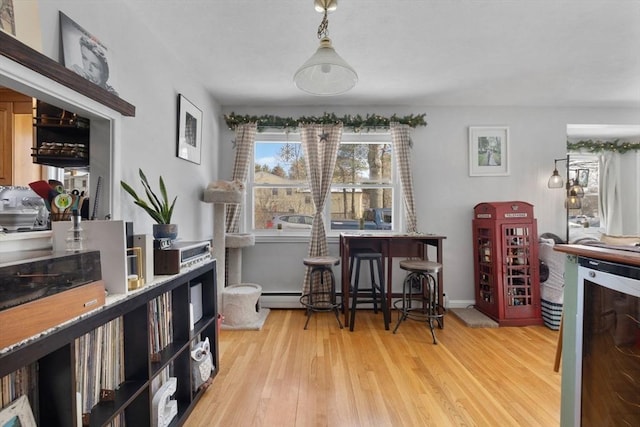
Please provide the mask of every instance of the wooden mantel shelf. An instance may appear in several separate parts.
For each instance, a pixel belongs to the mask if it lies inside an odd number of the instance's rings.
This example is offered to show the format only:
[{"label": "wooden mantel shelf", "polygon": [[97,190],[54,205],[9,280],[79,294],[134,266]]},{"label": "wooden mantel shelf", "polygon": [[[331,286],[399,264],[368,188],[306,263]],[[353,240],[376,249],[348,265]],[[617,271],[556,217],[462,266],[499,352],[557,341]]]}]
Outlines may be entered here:
[{"label": "wooden mantel shelf", "polygon": [[0,31],[0,55],[4,56],[36,72],[102,104],[120,113],[125,116],[131,117],[135,117],[135,107],[116,95],[87,80],[81,76],[57,62],[35,50],[6,33]]}]

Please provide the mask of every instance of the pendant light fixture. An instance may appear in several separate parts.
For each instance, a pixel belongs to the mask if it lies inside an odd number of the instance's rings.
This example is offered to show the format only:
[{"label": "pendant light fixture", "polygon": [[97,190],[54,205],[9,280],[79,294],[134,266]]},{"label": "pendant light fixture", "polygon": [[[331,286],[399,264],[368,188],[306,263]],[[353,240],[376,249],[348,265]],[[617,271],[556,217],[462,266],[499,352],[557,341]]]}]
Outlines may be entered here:
[{"label": "pendant light fixture", "polygon": [[563,188],[564,186],[564,182],[562,177],[559,173],[557,169],[557,163],[560,161],[567,161],[567,168],[568,166],[568,155],[567,158],[559,159],[555,159],[554,162],[554,169],[551,177],[549,178],[548,183],[548,188]]},{"label": "pendant light fixture", "polygon": [[318,28],[317,35],[320,40],[320,45],[315,54],[308,59],[294,74],[294,84],[303,91],[313,95],[324,96],[338,95],[344,93],[353,88],[358,80],[357,72],[336,53],[328,36],[328,20],[327,15],[329,11],[334,11],[337,7],[337,0],[314,0],[315,10],[325,14]]}]

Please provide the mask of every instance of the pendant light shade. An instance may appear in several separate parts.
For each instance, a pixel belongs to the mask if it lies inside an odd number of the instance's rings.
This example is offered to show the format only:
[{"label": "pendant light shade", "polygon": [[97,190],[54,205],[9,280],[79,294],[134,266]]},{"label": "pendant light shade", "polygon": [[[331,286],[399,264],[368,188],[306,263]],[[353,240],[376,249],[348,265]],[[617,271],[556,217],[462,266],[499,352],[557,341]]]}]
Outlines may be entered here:
[{"label": "pendant light shade", "polygon": [[312,95],[325,96],[338,95],[346,92],[353,88],[358,80],[357,72],[334,50],[328,34],[328,22],[327,13],[336,9],[338,0],[314,0],[316,10],[324,14],[323,19],[318,29],[317,34],[320,41],[320,45],[316,52],[295,72],[293,80],[295,84],[299,89]]},{"label": "pendant light shade", "polygon": [[576,191],[570,191],[568,196],[565,202],[565,208],[570,209],[580,209],[582,208],[582,204],[581,199],[575,192]]},{"label": "pendant light shade", "polygon": [[554,169],[552,176],[549,179],[548,184],[548,188],[561,188],[564,186],[564,182],[557,169]]},{"label": "pendant light shade", "polygon": [[324,96],[337,95],[346,92],[354,87],[358,80],[357,74],[353,68],[343,60],[333,48],[330,40],[327,36],[320,40],[320,45],[315,54],[308,59],[296,72],[294,76],[294,81],[296,86],[303,91],[315,95]]},{"label": "pendant light shade", "polygon": [[555,159],[554,162],[554,170],[551,177],[549,178],[548,183],[548,188],[552,189],[559,188],[563,188],[564,186],[564,182],[557,169],[557,162],[562,161],[569,161],[566,159]]}]

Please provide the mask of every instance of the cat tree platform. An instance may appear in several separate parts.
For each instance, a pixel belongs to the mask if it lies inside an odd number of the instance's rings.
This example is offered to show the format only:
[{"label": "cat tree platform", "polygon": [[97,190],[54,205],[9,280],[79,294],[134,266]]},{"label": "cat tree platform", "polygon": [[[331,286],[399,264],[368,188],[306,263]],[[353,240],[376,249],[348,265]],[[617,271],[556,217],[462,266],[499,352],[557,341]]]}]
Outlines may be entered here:
[{"label": "cat tree platform", "polygon": [[241,283],[242,259],[242,248],[253,246],[255,243],[255,237],[253,234],[245,233],[227,233],[225,239],[225,245],[228,250],[227,257],[227,266],[228,270],[227,272],[228,284],[236,284]]},{"label": "cat tree platform", "polygon": [[269,312],[269,309],[260,308],[259,300],[262,290],[260,285],[249,283],[241,283],[227,286],[222,292],[224,317],[222,325],[222,329],[260,330],[264,323]]},{"label": "cat tree platform", "polygon": [[[204,192],[203,201],[214,204],[214,235],[213,254],[217,261],[217,280],[218,312],[224,314],[222,329],[261,329],[270,309],[261,309],[258,302],[263,288],[259,285],[248,283],[241,283],[242,259],[242,248],[253,246],[255,242],[255,235],[247,233],[225,233],[226,221],[226,204],[239,204],[243,203],[244,185],[239,181],[217,181],[209,184]],[[227,274],[229,286],[225,286],[225,268]],[[227,249],[229,258],[225,258]]]}]

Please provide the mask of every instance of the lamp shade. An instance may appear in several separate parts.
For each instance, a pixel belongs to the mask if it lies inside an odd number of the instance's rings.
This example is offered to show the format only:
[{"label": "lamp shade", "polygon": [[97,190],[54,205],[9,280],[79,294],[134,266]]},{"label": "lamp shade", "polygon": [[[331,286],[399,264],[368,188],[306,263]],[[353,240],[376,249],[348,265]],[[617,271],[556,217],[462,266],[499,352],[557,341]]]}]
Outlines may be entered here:
[{"label": "lamp shade", "polygon": [[559,174],[558,170],[554,169],[552,176],[549,179],[548,184],[548,188],[562,188],[564,185],[563,179]]},{"label": "lamp shade", "polygon": [[333,48],[329,37],[323,37],[320,42],[320,46],[315,53],[298,69],[294,75],[294,82],[297,87],[303,91],[315,95],[324,96],[337,95],[346,92],[355,86],[358,80],[358,76],[354,69],[343,60],[336,52]]},{"label": "lamp shade", "polygon": [[567,198],[565,202],[565,207],[568,209],[581,209],[582,207],[581,199],[574,194],[570,194]]},{"label": "lamp shade", "polygon": [[574,181],[572,181],[570,186],[569,191],[570,194],[574,194],[575,196],[579,198],[583,198],[584,196],[584,191],[582,187]]}]

